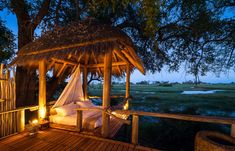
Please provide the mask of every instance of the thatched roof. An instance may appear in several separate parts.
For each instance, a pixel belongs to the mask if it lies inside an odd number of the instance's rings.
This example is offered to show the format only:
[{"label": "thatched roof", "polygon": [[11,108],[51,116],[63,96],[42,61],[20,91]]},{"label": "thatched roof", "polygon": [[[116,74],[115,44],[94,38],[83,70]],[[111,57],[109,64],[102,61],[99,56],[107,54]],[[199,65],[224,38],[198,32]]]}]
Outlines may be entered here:
[{"label": "thatched roof", "polygon": [[[113,51],[113,74],[120,75],[125,72],[125,67],[126,63],[130,64],[131,70],[135,67],[139,69],[143,74],[144,72],[143,64],[137,55],[134,50],[134,46],[131,39],[121,30],[110,26],[111,25],[101,24],[94,20],[87,20],[82,22],[74,22],[65,27],[59,27],[51,31],[46,33],[39,38],[28,44],[23,47],[19,51],[16,58],[12,63],[21,66],[27,66],[31,68],[34,67],[38,67],[38,61],[42,60],[46,60],[48,66],[53,67],[57,66],[59,68],[65,64],[72,68],[72,65],[79,64],[91,66],[89,69],[90,72],[102,74],[102,65],[104,61],[104,54],[108,51]],[[94,66],[95,64],[99,64],[99,68]]]}]

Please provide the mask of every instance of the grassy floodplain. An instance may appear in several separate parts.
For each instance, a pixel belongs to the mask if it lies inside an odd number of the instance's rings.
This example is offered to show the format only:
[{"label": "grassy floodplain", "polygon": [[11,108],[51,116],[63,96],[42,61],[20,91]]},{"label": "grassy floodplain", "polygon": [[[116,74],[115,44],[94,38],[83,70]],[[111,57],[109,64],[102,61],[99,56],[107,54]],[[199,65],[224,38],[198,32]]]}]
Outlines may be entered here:
[{"label": "grassy floodplain", "polygon": [[[179,113],[197,115],[202,115],[226,117],[235,117],[235,84],[200,84],[196,86],[192,84],[161,84],[141,85],[131,84],[131,94],[133,98],[131,104],[131,109],[145,111],[154,112],[175,113]],[[230,130],[230,127],[226,125],[211,124],[205,123],[191,122],[159,118],[145,117],[141,117],[139,125],[139,141],[141,145],[143,145],[165,150],[184,150],[186,151],[193,150],[194,138],[197,131],[204,130],[214,130],[229,134]],[[131,126],[124,126],[115,139],[126,141],[130,141],[131,131]],[[119,84],[114,84],[112,87],[112,95],[125,95],[125,85]],[[102,84],[97,84],[95,85],[91,85],[89,89],[89,95],[93,95],[98,96],[102,95]],[[186,94],[180,94],[184,91],[196,91],[219,90],[212,94],[196,94],[192,95]],[[113,102],[118,101],[115,98]]]}]

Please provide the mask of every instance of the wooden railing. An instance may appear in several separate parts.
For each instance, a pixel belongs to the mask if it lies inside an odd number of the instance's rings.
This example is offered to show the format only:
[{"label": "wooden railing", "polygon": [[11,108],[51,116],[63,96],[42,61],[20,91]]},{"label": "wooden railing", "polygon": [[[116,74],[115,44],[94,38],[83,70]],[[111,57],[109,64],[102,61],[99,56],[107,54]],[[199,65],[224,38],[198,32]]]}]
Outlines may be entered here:
[{"label": "wooden railing", "polygon": [[130,124],[132,123],[128,120],[123,119],[118,117],[107,110],[108,109],[97,108],[93,107],[95,108],[79,108],[75,109],[77,110],[77,130],[78,132],[82,131],[82,117],[83,119],[82,115],[83,111],[98,111],[106,113],[108,116],[115,118],[115,119],[120,121],[124,123],[129,125]]},{"label": "wooden railing", "polygon": [[181,120],[198,122],[215,123],[220,124],[224,124],[231,125],[231,136],[234,137],[235,137],[235,118],[231,118],[215,117],[207,116],[193,115],[177,114],[163,113],[145,112],[141,111],[125,110],[117,110],[114,112],[121,114],[133,115],[132,116],[132,139],[131,139],[133,144],[138,144],[138,130],[139,120],[139,116],[148,116],[162,118],[174,119]]},{"label": "wooden railing", "polygon": [[[138,144],[138,138],[139,120],[139,116],[148,116],[162,118],[174,119],[181,120],[198,122],[215,123],[220,124],[224,124],[231,125],[231,136],[234,137],[235,137],[235,118],[231,118],[215,117],[209,116],[191,115],[179,114],[163,113],[145,112],[141,111],[127,110],[115,110],[114,112],[118,114],[132,115],[132,135],[131,142],[134,144]],[[130,124],[130,121],[128,120],[122,119],[118,117],[115,116],[105,109],[99,108],[78,108],[77,111],[77,130],[80,132],[82,129],[82,111],[88,110],[92,111],[102,111],[109,115],[110,116],[112,116],[118,120],[122,121],[123,123]]]},{"label": "wooden railing", "polygon": [[38,106],[33,106],[29,107],[25,107],[11,110],[7,111],[0,112],[0,138],[2,138],[10,135],[15,133],[23,131],[25,127],[25,110],[38,110]]}]

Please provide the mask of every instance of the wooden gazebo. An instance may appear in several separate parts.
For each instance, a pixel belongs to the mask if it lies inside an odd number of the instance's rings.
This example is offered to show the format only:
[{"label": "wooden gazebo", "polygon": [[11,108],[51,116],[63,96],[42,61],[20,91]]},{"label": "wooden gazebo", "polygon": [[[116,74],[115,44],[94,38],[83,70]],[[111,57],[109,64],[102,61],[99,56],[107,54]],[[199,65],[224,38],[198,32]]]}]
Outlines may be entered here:
[{"label": "wooden gazebo", "polygon": [[[110,94],[111,76],[123,76],[126,72],[126,97],[129,97],[130,83],[130,72],[136,67],[143,75],[145,72],[143,64],[134,50],[134,46],[131,39],[121,30],[105,24],[101,24],[94,20],[86,20],[81,22],[74,22],[65,27],[58,27],[54,30],[44,34],[39,38],[23,47],[18,53],[16,59],[11,63],[20,66],[24,66],[31,69],[39,69],[39,118],[44,118],[46,111],[46,72],[53,69],[53,75],[59,77],[65,72],[73,73],[76,67],[80,64],[81,70],[83,74],[83,88],[85,99],[87,99],[87,74],[94,74],[102,76],[104,80],[103,93],[103,100],[102,104],[103,108],[108,108],[110,105]],[[109,122],[109,118],[106,114],[102,114],[102,135],[107,136]]]}]

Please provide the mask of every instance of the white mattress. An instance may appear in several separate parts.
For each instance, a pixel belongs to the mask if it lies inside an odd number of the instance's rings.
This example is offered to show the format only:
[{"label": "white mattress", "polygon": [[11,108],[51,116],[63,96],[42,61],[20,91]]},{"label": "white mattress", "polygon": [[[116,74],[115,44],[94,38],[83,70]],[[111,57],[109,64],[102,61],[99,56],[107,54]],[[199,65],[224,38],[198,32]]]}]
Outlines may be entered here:
[{"label": "white mattress", "polygon": [[[71,114],[73,115],[65,116],[53,115],[49,116],[50,122],[58,124],[68,125],[72,126],[76,126],[77,122],[77,115],[75,114]],[[84,123],[88,118],[97,114],[99,114],[99,111],[83,111],[83,115],[82,117],[83,119],[82,122],[84,126]],[[97,121],[94,121],[93,125],[91,125],[88,127],[96,128],[102,125],[102,117],[100,116],[95,120]]]}]

